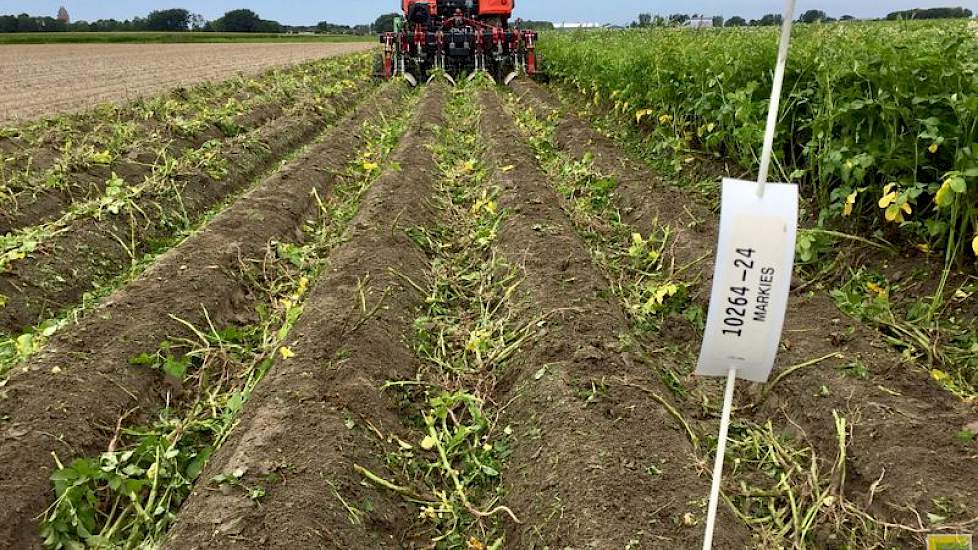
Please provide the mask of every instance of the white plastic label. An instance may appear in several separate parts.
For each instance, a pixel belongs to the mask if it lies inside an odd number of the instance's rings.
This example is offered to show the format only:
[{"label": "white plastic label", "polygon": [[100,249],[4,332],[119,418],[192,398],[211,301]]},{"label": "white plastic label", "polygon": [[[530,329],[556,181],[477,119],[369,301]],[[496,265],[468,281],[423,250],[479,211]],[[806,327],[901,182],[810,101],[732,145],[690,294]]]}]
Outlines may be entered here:
[{"label": "white plastic label", "polygon": [[757,196],[757,182],[724,179],[723,183],[720,229],[709,312],[696,374],[707,376],[726,376],[729,369],[736,368],[738,378],[758,382],[766,382],[773,367],[783,327],[793,266],[798,214],[798,191],[794,184],[767,184],[763,198]]}]

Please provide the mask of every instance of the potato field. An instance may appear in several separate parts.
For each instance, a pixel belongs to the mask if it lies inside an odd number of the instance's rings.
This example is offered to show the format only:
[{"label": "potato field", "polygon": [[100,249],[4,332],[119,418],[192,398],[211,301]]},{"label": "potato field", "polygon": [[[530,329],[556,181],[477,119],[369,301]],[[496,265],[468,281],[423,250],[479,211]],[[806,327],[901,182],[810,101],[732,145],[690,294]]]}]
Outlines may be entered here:
[{"label": "potato field", "polygon": [[[0,129],[0,548],[7,549],[579,549],[700,548],[722,395],[722,381],[693,377],[707,313],[717,235],[720,177],[755,178],[777,44],[773,29],[719,29],[711,31],[641,30],[543,34],[539,48],[548,79],[519,78],[506,88],[482,75],[453,87],[443,78],[416,87],[374,78],[374,55],[359,44],[286,45],[276,62],[235,75],[218,69],[201,83],[166,82],[123,103],[95,104],[121,95],[24,100],[26,84],[0,88],[6,121]],[[785,331],[771,381],[739,386],[727,450],[715,549],[921,549],[928,534],[971,534],[978,526],[978,216],[978,34],[965,24],[857,23],[801,26],[793,44],[775,152],[776,178],[800,184],[803,212]],[[287,47],[333,49],[309,59]]]}]

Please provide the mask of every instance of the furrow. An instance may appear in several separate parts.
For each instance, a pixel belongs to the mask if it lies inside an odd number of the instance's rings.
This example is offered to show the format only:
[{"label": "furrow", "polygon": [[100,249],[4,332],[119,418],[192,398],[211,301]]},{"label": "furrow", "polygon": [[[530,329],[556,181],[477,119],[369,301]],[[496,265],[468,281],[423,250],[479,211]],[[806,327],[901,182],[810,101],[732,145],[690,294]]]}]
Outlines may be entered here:
[{"label": "furrow", "polygon": [[241,485],[261,488],[263,496],[257,504],[244,490],[218,490],[206,485],[199,486],[185,508],[165,547],[175,549],[216,548],[399,548],[414,515],[398,496],[362,483],[354,463],[382,472],[384,464],[373,451],[380,446],[375,434],[401,428],[398,405],[380,389],[386,381],[412,377],[418,364],[404,338],[412,327],[414,311],[424,299],[409,282],[424,280],[425,260],[405,232],[405,228],[428,224],[435,214],[426,202],[431,192],[433,126],[442,125],[443,91],[428,89],[412,125],[392,157],[393,166],[368,191],[351,225],[347,241],[330,253],[328,270],[320,277],[305,303],[304,311],[289,338],[290,359],[279,357],[267,378],[249,402],[234,435],[213,458],[201,479],[237,472]]},{"label": "furrow", "polygon": [[328,196],[340,171],[356,158],[363,141],[358,129],[367,118],[396,113],[402,103],[402,90],[387,85],[374,96],[374,100],[363,103],[293,162],[232,204],[201,230],[159,258],[153,266],[71,327],[53,338],[45,350],[14,371],[1,389],[0,416],[3,420],[0,445],[0,548],[30,548],[40,546],[34,521],[52,498],[48,477],[54,465],[52,452],[63,460],[96,454],[107,447],[114,427],[127,410],[136,409],[143,416],[159,407],[173,388],[160,372],[129,364],[133,356],[156,353],[162,340],[194,336],[187,326],[221,326],[237,323],[253,315],[256,297],[242,271],[248,266],[261,265],[270,242],[295,242],[302,222],[318,209],[313,190],[321,197]]},{"label": "furrow", "polygon": [[[664,396],[668,392],[656,381],[648,381],[651,370],[640,355],[631,353],[620,338],[628,332],[628,321],[617,303],[607,297],[608,282],[592,264],[587,248],[558,204],[558,199],[495,92],[481,93],[484,110],[481,129],[501,192],[500,202],[510,213],[500,232],[500,247],[511,260],[525,266],[526,278],[523,287],[533,305],[526,315],[547,315],[547,331],[527,347],[524,367],[507,375],[510,391],[496,399],[509,403],[505,415],[509,424],[520,427],[503,481],[511,504],[528,521],[512,531],[510,540],[518,546],[626,546],[633,540],[652,545],[692,548],[702,543],[701,527],[709,487],[681,424],[664,407],[639,390],[622,383],[639,380]],[[718,547],[743,547],[746,535],[729,512],[723,514]]]},{"label": "furrow", "polygon": [[148,190],[137,198],[124,201],[116,207],[118,214],[108,210],[98,212],[95,217],[81,216],[37,244],[37,248],[26,257],[12,262],[0,275],[0,295],[6,296],[6,304],[0,311],[0,330],[16,335],[45,318],[56,316],[78,302],[84,293],[119,274],[154,246],[173,234],[181,226],[192,226],[211,208],[244,189],[266,170],[342,116],[370,87],[363,83],[357,90],[336,99],[332,113],[324,115],[305,113],[276,120],[231,147],[225,156],[229,163],[227,175],[218,179],[203,173],[184,181],[174,181],[172,187]]}]

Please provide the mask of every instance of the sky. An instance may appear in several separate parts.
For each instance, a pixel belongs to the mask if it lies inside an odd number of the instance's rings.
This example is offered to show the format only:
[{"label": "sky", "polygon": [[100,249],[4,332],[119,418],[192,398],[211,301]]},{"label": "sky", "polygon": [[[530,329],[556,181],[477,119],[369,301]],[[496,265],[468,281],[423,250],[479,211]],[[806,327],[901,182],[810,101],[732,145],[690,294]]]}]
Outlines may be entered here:
[{"label": "sky", "polygon": [[[113,0],[0,0],[0,14],[55,15],[60,5],[66,6],[73,20],[95,20],[104,18],[129,19],[135,16],[143,16],[155,9],[182,7],[213,20],[230,9],[250,8],[264,18],[276,20],[289,25],[310,25],[323,20],[343,24],[371,23],[378,15],[398,10],[400,0]],[[782,0],[686,0],[682,1],[642,0],[516,0],[516,16],[528,19],[561,22],[588,22],[624,24],[636,19],[638,13],[645,12],[662,14],[679,13],[699,13],[729,17],[738,14],[748,19],[757,18],[766,13],[780,13],[784,5]],[[859,17],[878,17],[893,11],[918,7],[961,6],[978,13],[978,0],[798,0],[798,10],[821,9],[836,17],[847,14]]]}]

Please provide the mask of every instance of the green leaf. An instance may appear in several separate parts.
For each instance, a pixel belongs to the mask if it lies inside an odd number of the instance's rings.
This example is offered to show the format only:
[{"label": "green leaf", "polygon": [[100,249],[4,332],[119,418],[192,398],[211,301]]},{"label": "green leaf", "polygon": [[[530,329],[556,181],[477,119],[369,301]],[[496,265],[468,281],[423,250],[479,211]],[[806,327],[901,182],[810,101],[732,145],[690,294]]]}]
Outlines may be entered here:
[{"label": "green leaf", "polygon": [[34,353],[35,350],[33,334],[27,333],[20,336],[16,339],[16,346],[17,354],[22,357],[26,357]]},{"label": "green leaf", "polygon": [[141,353],[141,354],[131,357],[129,361],[130,365],[137,366],[150,366],[156,364],[157,360],[157,355],[148,353]]},{"label": "green leaf", "polygon": [[186,477],[190,480],[194,480],[198,477],[214,451],[213,447],[208,446],[198,452],[196,457],[189,463],[186,469]]},{"label": "green leaf", "polygon": [[966,181],[962,177],[958,176],[954,176],[949,179],[948,182],[952,190],[957,193],[965,193],[967,189]]},{"label": "green leaf", "polygon": [[234,392],[228,400],[227,403],[227,414],[234,415],[240,410],[244,402],[244,395],[240,392]]},{"label": "green leaf", "polygon": [[176,359],[172,357],[167,357],[164,363],[163,368],[164,373],[178,380],[183,381],[188,368],[189,359],[185,357],[181,359]]}]

